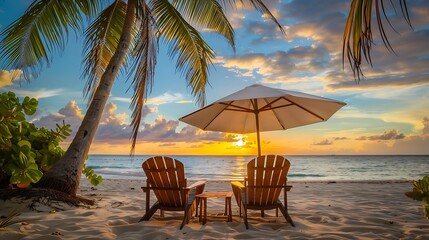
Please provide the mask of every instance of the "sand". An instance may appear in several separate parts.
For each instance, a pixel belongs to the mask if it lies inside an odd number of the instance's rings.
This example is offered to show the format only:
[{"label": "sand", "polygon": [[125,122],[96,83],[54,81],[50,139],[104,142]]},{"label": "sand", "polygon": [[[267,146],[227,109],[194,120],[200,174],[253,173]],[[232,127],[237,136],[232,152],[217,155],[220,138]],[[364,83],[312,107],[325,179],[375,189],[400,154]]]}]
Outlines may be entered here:
[{"label": "sand", "polygon": [[[96,205],[89,207],[71,207],[59,205],[66,210],[56,211],[44,206],[37,206],[38,212],[22,208],[27,202],[17,201],[0,201],[0,214],[5,215],[14,208],[21,207],[21,219],[32,219],[23,224],[15,224],[0,232],[0,239],[130,239],[429,239],[429,220],[423,218],[421,203],[407,198],[403,193],[411,189],[411,182],[378,182],[374,181],[362,182],[294,182],[289,197],[289,212],[296,225],[294,228],[281,217],[275,217],[274,211],[267,211],[265,218],[261,218],[258,212],[250,211],[250,229],[246,230],[242,220],[238,215],[238,208],[233,197],[233,221],[228,223],[223,215],[224,199],[208,199],[208,223],[202,226],[195,217],[181,231],[179,227],[183,215],[179,212],[167,212],[163,219],[156,212],[150,221],[137,223],[144,213],[145,203],[144,196],[140,188],[145,183],[135,180],[106,180],[94,189],[84,180],[81,185],[80,195],[96,200]],[[205,191],[230,191],[230,182],[216,181],[208,181]]]}]

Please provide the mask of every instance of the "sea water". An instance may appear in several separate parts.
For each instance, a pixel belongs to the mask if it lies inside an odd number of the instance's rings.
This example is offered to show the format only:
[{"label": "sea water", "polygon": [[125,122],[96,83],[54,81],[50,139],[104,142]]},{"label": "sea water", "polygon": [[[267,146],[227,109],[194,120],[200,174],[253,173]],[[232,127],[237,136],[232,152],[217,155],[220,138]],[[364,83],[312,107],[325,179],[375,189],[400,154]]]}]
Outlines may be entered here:
[{"label": "sea water", "polygon": [[[378,155],[373,156],[365,155],[325,156],[285,156],[291,163],[291,167],[288,174],[288,181],[334,181],[338,180],[345,181],[379,180],[384,181],[407,180],[419,179],[426,175],[429,175],[429,156],[425,155],[418,155],[406,156],[402,155],[396,156],[386,155],[382,156]],[[246,164],[255,156],[169,156],[179,160],[184,163],[186,177],[190,180],[240,180],[244,178],[246,174]],[[134,156],[122,155],[90,155],[86,163],[87,166],[92,166],[96,173],[101,175],[106,179],[146,179],[141,166],[142,162],[152,156],[146,156],[138,155]]]}]

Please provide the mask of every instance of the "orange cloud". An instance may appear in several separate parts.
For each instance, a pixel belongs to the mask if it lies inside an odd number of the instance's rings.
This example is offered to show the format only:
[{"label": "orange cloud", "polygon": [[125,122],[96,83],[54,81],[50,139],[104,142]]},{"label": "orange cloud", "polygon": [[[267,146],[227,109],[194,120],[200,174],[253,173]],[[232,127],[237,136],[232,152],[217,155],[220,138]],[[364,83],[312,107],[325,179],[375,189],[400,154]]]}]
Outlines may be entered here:
[{"label": "orange cloud", "polygon": [[373,141],[384,140],[395,140],[404,139],[405,137],[406,136],[402,133],[400,133],[395,129],[393,129],[389,131],[386,131],[382,134],[381,135],[363,136],[356,138],[356,140],[369,140]]},{"label": "orange cloud", "polygon": [[21,78],[23,73],[22,70],[16,69],[18,70],[9,70],[11,71],[5,70],[0,70],[0,88],[14,84],[12,82]]}]

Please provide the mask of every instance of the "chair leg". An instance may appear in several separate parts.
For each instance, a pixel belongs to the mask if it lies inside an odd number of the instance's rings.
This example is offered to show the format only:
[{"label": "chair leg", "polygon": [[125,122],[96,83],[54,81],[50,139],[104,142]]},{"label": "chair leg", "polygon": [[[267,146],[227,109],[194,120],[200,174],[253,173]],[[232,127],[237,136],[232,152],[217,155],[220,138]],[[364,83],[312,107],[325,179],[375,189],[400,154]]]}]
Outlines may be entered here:
[{"label": "chair leg", "polygon": [[202,208],[201,207],[200,203],[201,199],[200,198],[196,198],[195,201],[195,208],[196,214],[195,212],[195,217],[198,217],[198,207]]},{"label": "chair leg", "polygon": [[282,204],[280,200],[277,203],[278,207],[285,218],[287,222],[289,222],[294,228],[295,226],[295,225],[292,219],[288,213],[287,208],[288,207],[286,207]]},{"label": "chair leg", "polygon": [[188,224],[188,217],[186,209],[185,211],[185,215],[181,224],[180,229],[181,230],[184,226],[187,222]]},{"label": "chair leg", "polygon": [[239,207],[239,216],[241,219],[242,215],[242,205],[240,202]]},{"label": "chair leg", "polygon": [[189,224],[190,219],[192,218],[193,212],[194,208],[193,210],[194,205],[191,205],[186,212],[186,217],[187,221],[186,219],[186,224]]},{"label": "chair leg", "polygon": [[146,221],[150,219],[158,209],[159,208],[159,204],[157,201],[145,214],[139,221],[139,222],[144,221]]},{"label": "chair leg", "polygon": [[184,225],[189,223],[190,215],[192,215],[192,204],[188,205],[186,205],[184,211],[184,217],[180,227],[181,230],[184,226]]},{"label": "chair leg", "polygon": [[247,209],[245,205],[243,204],[242,203],[244,212],[243,215],[244,219],[244,223],[246,227],[246,229],[249,229],[248,221],[247,216]]}]

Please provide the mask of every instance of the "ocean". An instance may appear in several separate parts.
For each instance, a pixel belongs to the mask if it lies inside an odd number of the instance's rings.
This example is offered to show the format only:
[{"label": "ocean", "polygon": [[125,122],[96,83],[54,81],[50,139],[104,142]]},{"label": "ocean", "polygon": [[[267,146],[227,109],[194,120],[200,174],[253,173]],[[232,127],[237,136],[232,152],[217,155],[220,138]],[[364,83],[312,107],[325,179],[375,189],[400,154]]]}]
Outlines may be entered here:
[{"label": "ocean", "polygon": [[[401,155],[397,156],[385,155],[363,155],[303,156],[285,156],[291,163],[291,167],[288,174],[288,181],[360,181],[369,180],[392,181],[408,180],[419,179],[426,175],[429,175],[429,156],[425,155],[413,155],[409,156]],[[184,163],[186,177],[190,180],[242,180],[245,175],[246,165],[254,156],[169,156],[179,160]],[[101,175],[106,179],[146,179],[141,166],[142,162],[151,156],[136,155],[132,157],[125,155],[90,155],[86,163],[87,166],[91,166],[97,174]]]}]

